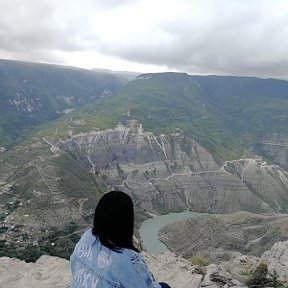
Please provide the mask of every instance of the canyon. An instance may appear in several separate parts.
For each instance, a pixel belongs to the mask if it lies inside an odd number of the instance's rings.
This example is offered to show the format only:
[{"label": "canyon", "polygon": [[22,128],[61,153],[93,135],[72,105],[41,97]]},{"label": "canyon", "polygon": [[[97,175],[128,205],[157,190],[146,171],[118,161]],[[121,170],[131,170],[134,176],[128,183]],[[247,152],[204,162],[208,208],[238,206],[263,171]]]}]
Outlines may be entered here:
[{"label": "canyon", "polygon": [[[180,73],[151,73],[133,77],[133,81],[98,72],[20,63],[10,63],[1,61],[0,66],[1,105],[7,110],[0,114],[0,222],[0,255],[35,262],[42,255],[58,256],[68,259],[75,244],[83,232],[92,222],[95,207],[102,194],[111,190],[122,190],[131,196],[135,205],[135,233],[139,237],[138,230],[142,222],[152,216],[187,210],[210,214],[206,219],[191,219],[167,226],[160,234],[161,240],[180,257],[184,256],[186,260],[210,249],[215,252],[204,255],[211,262],[219,264],[225,258],[228,264],[238,252],[248,257],[260,257],[276,243],[287,240],[288,178],[287,81],[244,77],[196,76]],[[57,77],[44,77],[47,73],[65,79],[62,84]],[[75,88],[75,76],[80,81]]]}]

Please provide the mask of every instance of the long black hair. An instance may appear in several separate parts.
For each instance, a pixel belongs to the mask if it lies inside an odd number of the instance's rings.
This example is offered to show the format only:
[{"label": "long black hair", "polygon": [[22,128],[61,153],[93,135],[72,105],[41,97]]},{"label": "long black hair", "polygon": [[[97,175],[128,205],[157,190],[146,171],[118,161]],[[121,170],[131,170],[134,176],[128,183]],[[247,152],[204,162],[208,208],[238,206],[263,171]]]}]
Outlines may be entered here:
[{"label": "long black hair", "polygon": [[123,192],[119,191],[112,191],[105,194],[100,200],[95,210],[93,227],[92,232],[95,236],[99,238],[101,244],[112,250],[116,252],[121,252],[121,248],[126,248],[131,249],[138,252],[138,250],[134,247],[132,239],[133,239],[134,217],[133,202],[129,195]]}]

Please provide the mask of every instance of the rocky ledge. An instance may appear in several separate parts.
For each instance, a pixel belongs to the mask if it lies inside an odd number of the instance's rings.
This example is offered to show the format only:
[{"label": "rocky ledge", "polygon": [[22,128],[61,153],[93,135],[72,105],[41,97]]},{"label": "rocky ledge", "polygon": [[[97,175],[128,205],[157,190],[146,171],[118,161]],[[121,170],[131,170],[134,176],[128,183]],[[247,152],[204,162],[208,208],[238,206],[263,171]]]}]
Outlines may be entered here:
[{"label": "rocky ledge", "polygon": [[[204,287],[209,288],[246,287],[244,283],[251,276],[251,272],[261,263],[266,263],[270,274],[276,275],[279,281],[286,285],[288,284],[288,241],[276,243],[270,250],[265,252],[261,257],[249,256],[238,253],[227,262],[219,264],[212,264],[205,267],[203,266],[192,265],[188,260],[179,257],[172,253],[164,253],[157,256],[152,256],[145,253],[143,254],[151,270],[158,281],[165,281],[175,288],[199,288]],[[69,261],[57,257],[43,256],[35,263],[26,263],[17,259],[12,259],[5,257],[0,258],[0,287],[3,288],[37,288],[67,288],[71,287],[71,277],[69,267]]]}]

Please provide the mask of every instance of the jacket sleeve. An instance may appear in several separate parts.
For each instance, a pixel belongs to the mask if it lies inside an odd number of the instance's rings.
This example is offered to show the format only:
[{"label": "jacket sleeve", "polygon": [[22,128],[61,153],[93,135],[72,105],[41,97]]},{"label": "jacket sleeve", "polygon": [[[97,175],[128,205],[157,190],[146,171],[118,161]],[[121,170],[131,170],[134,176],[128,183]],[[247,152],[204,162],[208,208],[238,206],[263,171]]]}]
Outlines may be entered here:
[{"label": "jacket sleeve", "polygon": [[155,281],[154,277],[147,266],[142,256],[138,253],[134,253],[130,259],[130,263],[126,263],[129,264],[124,268],[126,271],[125,275],[129,275],[125,279],[121,279],[121,281],[124,287],[131,288],[161,288],[160,284]]}]

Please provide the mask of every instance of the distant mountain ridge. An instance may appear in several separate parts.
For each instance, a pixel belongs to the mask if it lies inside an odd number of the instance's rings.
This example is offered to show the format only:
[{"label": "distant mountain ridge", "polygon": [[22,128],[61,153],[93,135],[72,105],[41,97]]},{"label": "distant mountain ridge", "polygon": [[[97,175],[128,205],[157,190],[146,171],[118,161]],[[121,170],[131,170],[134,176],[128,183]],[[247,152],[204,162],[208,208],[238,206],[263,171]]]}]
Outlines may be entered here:
[{"label": "distant mountain ridge", "polygon": [[71,67],[43,64],[20,62],[16,61],[0,60],[0,146],[8,147],[14,144],[21,136],[24,131],[52,120],[74,109],[82,106],[102,96],[109,95],[114,92],[128,82],[126,78],[115,75]]},{"label": "distant mountain ridge", "polygon": [[[131,120],[136,119],[143,125],[144,129],[157,133],[169,133],[178,128],[194,138],[217,158],[224,160],[240,157],[244,150],[253,149],[261,154],[267,150],[267,144],[265,150],[262,144],[273,135],[273,139],[285,139],[288,134],[288,82],[283,80],[263,79],[244,77],[200,76],[191,76],[184,73],[171,73],[140,74],[136,79],[125,86],[110,98],[94,102],[87,108],[73,114],[73,120],[83,120],[88,124],[75,132],[90,132],[95,126],[100,129],[113,128],[120,122],[124,124]],[[283,144],[287,145],[286,139]],[[276,162],[282,165],[281,161]]]},{"label": "distant mountain ridge", "polygon": [[129,80],[130,81],[135,80],[135,78],[141,74],[143,74],[138,72],[124,71],[116,71],[108,69],[96,68],[91,69],[96,72],[100,72],[105,73],[116,75],[123,77]]}]

